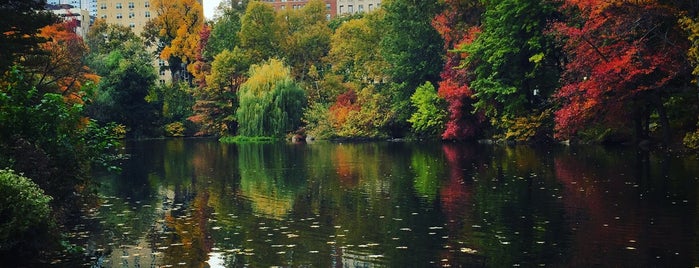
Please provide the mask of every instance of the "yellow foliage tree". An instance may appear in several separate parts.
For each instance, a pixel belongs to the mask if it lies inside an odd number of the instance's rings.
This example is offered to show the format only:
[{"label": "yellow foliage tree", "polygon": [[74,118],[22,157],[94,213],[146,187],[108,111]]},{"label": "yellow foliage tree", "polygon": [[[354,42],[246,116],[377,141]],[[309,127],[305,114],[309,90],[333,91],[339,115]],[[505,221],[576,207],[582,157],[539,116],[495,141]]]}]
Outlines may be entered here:
[{"label": "yellow foliage tree", "polygon": [[151,6],[151,10],[158,14],[147,24],[145,32],[146,38],[152,42],[156,42],[163,45],[159,46],[160,52],[160,58],[168,61],[170,68],[173,73],[173,80],[178,80],[178,75],[182,76],[182,65],[186,66],[186,70],[192,73],[194,67],[192,64],[196,59],[200,33],[204,24],[203,6],[196,0],[153,0]]}]

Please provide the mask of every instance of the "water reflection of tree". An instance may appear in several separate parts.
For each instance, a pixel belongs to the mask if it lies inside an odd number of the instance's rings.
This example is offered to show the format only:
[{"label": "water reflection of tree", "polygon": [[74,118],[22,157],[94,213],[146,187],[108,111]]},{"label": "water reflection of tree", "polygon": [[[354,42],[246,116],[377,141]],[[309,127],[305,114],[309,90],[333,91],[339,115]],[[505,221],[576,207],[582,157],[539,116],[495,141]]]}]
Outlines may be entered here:
[{"label": "water reflection of tree", "polygon": [[516,265],[529,266],[556,264],[566,255],[567,247],[565,239],[566,233],[562,210],[557,204],[557,183],[550,179],[552,160],[547,151],[539,151],[533,148],[524,146],[510,147],[499,147],[482,147],[478,152],[478,160],[474,164],[472,199],[473,199],[471,234],[470,238],[476,250],[483,255],[488,266],[503,267]]},{"label": "water reflection of tree", "polygon": [[680,205],[686,200],[696,200],[696,182],[684,179],[684,174],[692,174],[692,167],[684,166],[681,161],[673,161],[671,165],[667,155],[655,155],[649,152],[623,149],[606,149],[602,147],[587,147],[583,148],[570,148],[567,152],[556,155],[555,163],[556,177],[563,187],[562,199],[566,209],[566,217],[573,231],[571,236],[573,254],[566,264],[574,266],[593,266],[602,264],[610,266],[673,266],[678,267],[696,265],[696,260],[692,262],[697,252],[686,247],[688,241],[682,239],[686,234],[695,232],[696,226],[686,224],[686,215],[696,214],[695,209]]},{"label": "water reflection of tree", "polygon": [[305,178],[300,168],[290,168],[289,165],[295,165],[292,161],[296,157],[283,148],[284,144],[267,144],[263,145],[255,144],[242,144],[238,146],[238,156],[240,172],[240,189],[246,197],[250,199],[253,210],[263,216],[275,219],[283,219],[291,210],[293,206],[294,200],[299,191],[303,189]]}]

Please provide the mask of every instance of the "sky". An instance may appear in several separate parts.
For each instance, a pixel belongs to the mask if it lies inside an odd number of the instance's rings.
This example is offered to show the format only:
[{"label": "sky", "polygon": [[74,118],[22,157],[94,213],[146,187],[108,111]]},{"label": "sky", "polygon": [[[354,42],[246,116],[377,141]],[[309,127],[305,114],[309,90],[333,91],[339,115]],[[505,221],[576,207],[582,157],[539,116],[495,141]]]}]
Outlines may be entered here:
[{"label": "sky", "polygon": [[206,19],[213,19],[215,9],[219,4],[222,1],[220,0],[203,0],[204,16],[205,14]]}]

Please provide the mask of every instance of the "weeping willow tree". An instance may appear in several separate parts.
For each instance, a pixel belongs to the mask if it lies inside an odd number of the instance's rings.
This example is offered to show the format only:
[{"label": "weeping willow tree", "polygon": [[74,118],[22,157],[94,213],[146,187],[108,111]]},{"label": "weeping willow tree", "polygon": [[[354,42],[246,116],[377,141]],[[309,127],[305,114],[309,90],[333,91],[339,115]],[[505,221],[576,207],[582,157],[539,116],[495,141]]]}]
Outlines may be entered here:
[{"label": "weeping willow tree", "polygon": [[236,117],[239,123],[239,136],[258,137],[265,136],[278,137],[297,129],[301,123],[302,110],[306,104],[306,98],[304,90],[291,78],[290,69],[277,59],[272,59],[260,65],[253,65],[250,70],[250,78],[243,84],[238,92],[240,104],[236,112]]}]

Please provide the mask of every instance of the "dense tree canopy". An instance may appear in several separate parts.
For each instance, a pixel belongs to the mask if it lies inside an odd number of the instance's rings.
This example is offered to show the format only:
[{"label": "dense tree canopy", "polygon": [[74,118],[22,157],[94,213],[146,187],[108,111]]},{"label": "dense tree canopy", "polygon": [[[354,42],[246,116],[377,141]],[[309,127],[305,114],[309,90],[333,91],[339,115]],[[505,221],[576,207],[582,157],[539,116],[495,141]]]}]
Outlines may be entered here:
[{"label": "dense tree canopy", "polygon": [[30,54],[37,53],[36,46],[44,39],[36,35],[40,29],[57,21],[57,19],[52,13],[42,10],[46,1],[8,0],[4,0],[0,2],[0,31],[0,57],[0,73],[9,69],[21,55]]},{"label": "dense tree canopy", "polygon": [[[596,124],[600,124],[615,128],[633,128],[638,139],[647,137],[650,113],[657,112],[664,131],[664,140],[669,141],[669,120],[665,100],[681,91],[683,86],[678,79],[687,79],[687,62],[685,54],[687,50],[687,40],[678,29],[677,23],[676,10],[652,1],[641,4],[623,2],[604,5],[594,5],[590,3],[571,3],[570,7],[580,11],[582,24],[558,25],[557,30],[567,37],[566,51],[570,58],[563,76],[563,85],[555,96],[564,103],[556,113],[556,134],[563,138],[573,136],[579,131]],[[635,127],[627,125],[629,118],[633,119]]]},{"label": "dense tree canopy", "polygon": [[[453,0],[435,1],[386,0],[379,9],[327,19],[328,9],[322,0],[314,0],[295,8],[279,9],[260,1],[223,1],[213,19],[204,23],[201,7],[196,0],[151,1],[151,8],[157,14],[144,29],[144,36],[173,72],[173,84],[155,86],[146,48],[132,44],[140,41],[128,29],[96,21],[85,42],[70,32],[70,23],[58,24],[38,30],[39,23],[22,28],[9,22],[4,37],[11,42],[34,42],[34,48],[24,46],[22,58],[15,52],[2,56],[23,62],[22,68],[41,92],[55,92],[78,104],[93,93],[79,90],[99,81],[93,70],[102,77],[93,94],[98,97],[87,106],[91,115],[102,122],[113,121],[148,135],[160,135],[163,125],[199,135],[280,135],[306,127],[307,133],[322,133],[323,137],[439,136],[449,140],[488,138],[521,140],[581,138],[587,140],[659,139],[676,142],[685,132],[692,141],[698,118],[682,112],[698,110],[695,73],[689,67],[698,68],[696,47],[699,6],[695,2],[658,0],[634,1],[569,0],[557,1],[486,0],[482,1]],[[274,115],[293,119],[254,123],[262,113],[252,102],[278,108]],[[9,1],[2,11],[32,8],[31,4]],[[68,68],[68,59],[85,59],[90,67]],[[283,66],[284,71],[259,71],[271,64]],[[16,39],[14,33],[33,31],[26,39]],[[275,87],[263,84],[261,76],[272,80]],[[283,74],[288,71],[289,78],[277,79],[274,73]],[[435,86],[436,95],[425,86],[426,81]],[[177,82],[186,77],[186,85]]]}]

